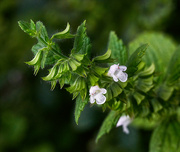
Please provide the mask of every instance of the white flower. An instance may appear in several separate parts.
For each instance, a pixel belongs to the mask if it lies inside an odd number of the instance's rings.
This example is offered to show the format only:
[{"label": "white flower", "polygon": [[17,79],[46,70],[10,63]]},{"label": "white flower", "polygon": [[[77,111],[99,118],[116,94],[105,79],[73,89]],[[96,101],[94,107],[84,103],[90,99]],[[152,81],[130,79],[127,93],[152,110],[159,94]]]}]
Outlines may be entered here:
[{"label": "white flower", "polygon": [[124,116],[126,115],[122,116],[121,116],[116,125],[116,127],[122,126],[123,128],[123,132],[127,134],[129,134],[129,131],[127,127],[132,121],[132,119],[128,116]]},{"label": "white flower", "polygon": [[108,72],[108,75],[112,77],[113,77],[114,81],[117,82],[118,80],[118,79],[122,82],[126,82],[128,77],[128,74],[122,71],[126,71],[127,69],[127,67],[125,66],[119,66],[119,64],[115,64],[111,66]]},{"label": "white flower", "polygon": [[100,105],[100,104],[104,104],[106,100],[106,97],[102,94],[106,94],[107,92],[107,90],[103,88],[99,88],[99,86],[95,85],[97,86],[92,86],[90,89],[89,94],[90,92],[90,103],[92,103],[92,105],[95,101],[96,99],[96,103]]}]

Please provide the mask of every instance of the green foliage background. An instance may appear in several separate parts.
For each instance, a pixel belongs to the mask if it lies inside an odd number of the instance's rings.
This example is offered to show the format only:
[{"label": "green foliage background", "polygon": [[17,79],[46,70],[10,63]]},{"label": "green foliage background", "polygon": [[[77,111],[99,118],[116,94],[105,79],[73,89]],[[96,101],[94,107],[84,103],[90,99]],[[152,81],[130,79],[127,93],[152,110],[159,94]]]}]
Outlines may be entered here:
[{"label": "green foliage background", "polygon": [[[180,43],[180,22],[178,17],[180,12],[178,9],[180,5],[178,0],[171,1],[167,0],[155,0],[137,1],[115,0],[111,1],[105,0],[35,0],[1,0],[0,3],[0,151],[5,152],[17,151],[18,152],[54,152],[58,151],[99,152],[119,151],[128,152],[134,151],[143,152],[147,152],[148,150],[151,130],[138,130],[130,126],[130,135],[126,135],[122,133],[122,128],[112,130],[111,134],[105,136],[96,145],[94,141],[100,126],[106,114],[101,111],[98,107],[86,107],[80,118],[78,127],[74,120],[74,109],[75,103],[71,99],[72,97],[63,89],[56,87],[54,91],[50,91],[50,84],[43,82],[40,76],[48,74],[41,71],[35,78],[33,74],[33,68],[28,68],[23,62],[31,60],[32,56],[30,49],[37,42],[22,32],[18,26],[17,21],[33,19],[35,21],[41,21],[46,25],[47,31],[51,34],[62,30],[66,27],[66,23],[70,21],[72,33],[74,33],[79,25],[86,19],[87,31],[93,45],[93,54],[98,55],[107,49],[107,45],[109,33],[112,30],[127,44],[143,31],[153,32],[151,31],[163,32],[173,38],[176,43]],[[65,54],[68,54],[73,43],[70,39],[63,42],[62,50],[66,50]]]}]

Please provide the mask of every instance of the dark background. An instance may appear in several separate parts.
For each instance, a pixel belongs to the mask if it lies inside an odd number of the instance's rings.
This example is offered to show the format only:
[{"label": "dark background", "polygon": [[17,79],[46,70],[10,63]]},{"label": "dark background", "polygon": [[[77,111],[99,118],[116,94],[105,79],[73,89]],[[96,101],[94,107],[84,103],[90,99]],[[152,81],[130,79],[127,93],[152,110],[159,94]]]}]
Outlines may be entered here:
[{"label": "dark background", "polygon": [[[95,138],[102,122],[107,114],[102,112],[100,107],[87,105],[80,119],[78,127],[75,123],[74,118],[74,110],[75,102],[71,100],[72,96],[64,89],[60,89],[57,85],[54,91],[50,91],[50,84],[45,82],[40,78],[47,74],[47,70],[40,71],[36,77],[33,74],[33,68],[26,65],[24,62],[32,59],[31,47],[36,43],[36,40],[31,38],[19,28],[17,22],[21,20],[29,21],[31,18],[35,21],[42,21],[46,27],[50,36],[54,33],[65,29],[67,21],[71,26],[71,32],[75,33],[78,26],[85,20],[87,21],[87,31],[92,43],[92,55],[96,55],[100,52],[105,52],[107,47],[108,37],[110,31],[115,30],[120,39],[121,37],[126,45],[140,33],[144,31],[159,31],[167,34],[179,44],[180,38],[180,0],[175,0],[171,1],[167,0],[136,0],[132,1],[124,0],[32,0],[1,0],[0,3],[0,152],[72,152],[70,151],[85,152],[147,152],[151,131],[140,129],[130,126],[130,135],[123,134],[121,127],[113,130],[101,139],[97,145],[95,142]],[[73,41],[68,39],[67,41],[59,42],[66,55],[71,49]]]}]

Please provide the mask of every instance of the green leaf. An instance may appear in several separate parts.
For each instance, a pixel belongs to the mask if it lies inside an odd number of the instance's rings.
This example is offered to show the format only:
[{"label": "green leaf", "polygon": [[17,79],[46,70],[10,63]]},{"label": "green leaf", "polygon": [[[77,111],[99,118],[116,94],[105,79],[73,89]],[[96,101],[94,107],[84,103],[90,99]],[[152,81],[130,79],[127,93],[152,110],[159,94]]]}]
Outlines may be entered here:
[{"label": "green leaf", "polygon": [[38,21],[37,23],[36,21],[36,28],[38,35],[38,41],[42,43],[47,43],[49,40],[48,34],[45,27],[42,22]]},{"label": "green leaf", "polygon": [[86,27],[85,25],[86,21],[85,21],[78,27],[77,32],[75,36],[74,45],[74,46],[71,53],[74,54],[74,53],[83,54],[89,54],[89,51],[91,47],[89,38],[87,36],[86,31]]},{"label": "green leaf", "polygon": [[164,79],[164,75],[166,74],[167,67],[172,55],[176,48],[176,44],[172,41],[172,39],[168,37],[168,36],[161,33],[158,33],[147,32],[140,34],[136,39],[129,44],[129,54],[131,54],[134,52],[134,48],[136,48],[144,43],[148,43],[149,45],[145,54],[143,58],[143,61],[147,64],[145,65],[150,66],[153,62],[155,66],[155,73],[159,74],[158,75],[158,79],[157,83],[159,83]]},{"label": "green leaf", "polygon": [[111,50],[109,48],[106,53],[100,56],[98,56],[94,58],[93,57],[93,61],[101,61],[109,59],[111,55]]},{"label": "green leaf", "polygon": [[36,37],[37,35],[36,31],[36,27],[33,21],[31,20],[30,19],[30,23],[23,21],[18,21],[18,23],[21,29],[26,33],[33,37]]},{"label": "green leaf", "polygon": [[87,103],[88,103],[89,99],[88,97],[84,100],[83,101],[80,95],[76,98],[75,112],[75,121],[78,126],[78,121],[82,111],[83,111],[84,108]]},{"label": "green leaf", "polygon": [[70,33],[70,25],[68,22],[66,28],[64,31],[60,32],[59,32],[55,34],[51,37],[51,41],[53,38],[59,39],[63,39],[72,38],[75,36],[71,34]]},{"label": "green leaf", "polygon": [[180,131],[180,124],[177,120],[172,118],[172,120],[167,121],[160,124],[154,131],[151,138],[150,145],[150,152],[179,152],[180,150],[180,134],[179,129]]},{"label": "green leaf", "polygon": [[121,65],[125,65],[125,64],[127,60],[127,51],[124,45],[123,44],[122,40],[119,40],[114,31],[112,31],[111,33],[110,31],[109,40],[108,49],[110,49],[112,51],[111,56],[113,58],[117,60],[119,64],[120,63]]},{"label": "green leaf", "polygon": [[142,45],[138,48],[136,50],[130,57],[127,62],[127,70],[126,72],[128,73],[128,77],[129,77],[133,76],[136,71],[138,70],[138,64],[142,61],[142,57],[143,57],[148,46],[148,44],[143,44],[145,45]]},{"label": "green leaf", "polygon": [[110,130],[115,126],[116,126],[117,123],[120,117],[120,116],[119,112],[115,111],[111,111],[105,119],[100,129],[96,138],[96,142],[98,142],[98,141],[104,134],[109,133]]},{"label": "green leaf", "polygon": [[167,83],[172,85],[174,83],[180,78],[180,45],[176,50],[172,56],[170,61],[168,67],[165,78],[165,81],[167,81]]}]

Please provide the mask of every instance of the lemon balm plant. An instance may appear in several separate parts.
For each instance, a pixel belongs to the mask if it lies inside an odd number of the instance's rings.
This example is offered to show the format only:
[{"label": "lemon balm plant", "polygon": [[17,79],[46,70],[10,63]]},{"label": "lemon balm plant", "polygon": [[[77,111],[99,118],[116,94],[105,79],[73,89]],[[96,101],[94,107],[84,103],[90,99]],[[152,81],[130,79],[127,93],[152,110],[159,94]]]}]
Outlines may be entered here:
[{"label": "lemon balm plant", "polygon": [[[140,127],[147,127],[151,126],[154,129],[150,143],[150,152],[159,152],[180,151],[180,65],[180,48],[168,37],[160,33],[144,33],[140,35],[126,47],[120,39],[119,40],[114,31],[110,32],[106,53],[102,55],[91,58],[91,44],[86,32],[85,20],[78,28],[75,34],[70,34],[70,27],[69,23],[64,31],[56,33],[50,37],[49,36],[43,23],[39,21],[35,23],[31,20],[30,22],[20,21],[18,23],[21,29],[32,37],[37,39],[37,43],[31,49],[34,55],[33,59],[25,63],[34,67],[34,74],[36,75],[40,69],[45,69],[51,67],[47,76],[42,77],[43,80],[51,83],[52,91],[58,83],[61,88],[66,84],[66,90],[72,95],[76,102],[75,111],[75,120],[78,125],[78,120],[86,104],[96,104],[101,107],[103,111],[107,110],[109,113],[102,125],[97,136],[96,141],[103,135],[111,130],[115,126],[122,126],[125,133],[129,133],[128,126],[131,123]],[[56,44],[55,39],[74,39],[73,48],[68,56],[63,54],[60,46]]]}]

